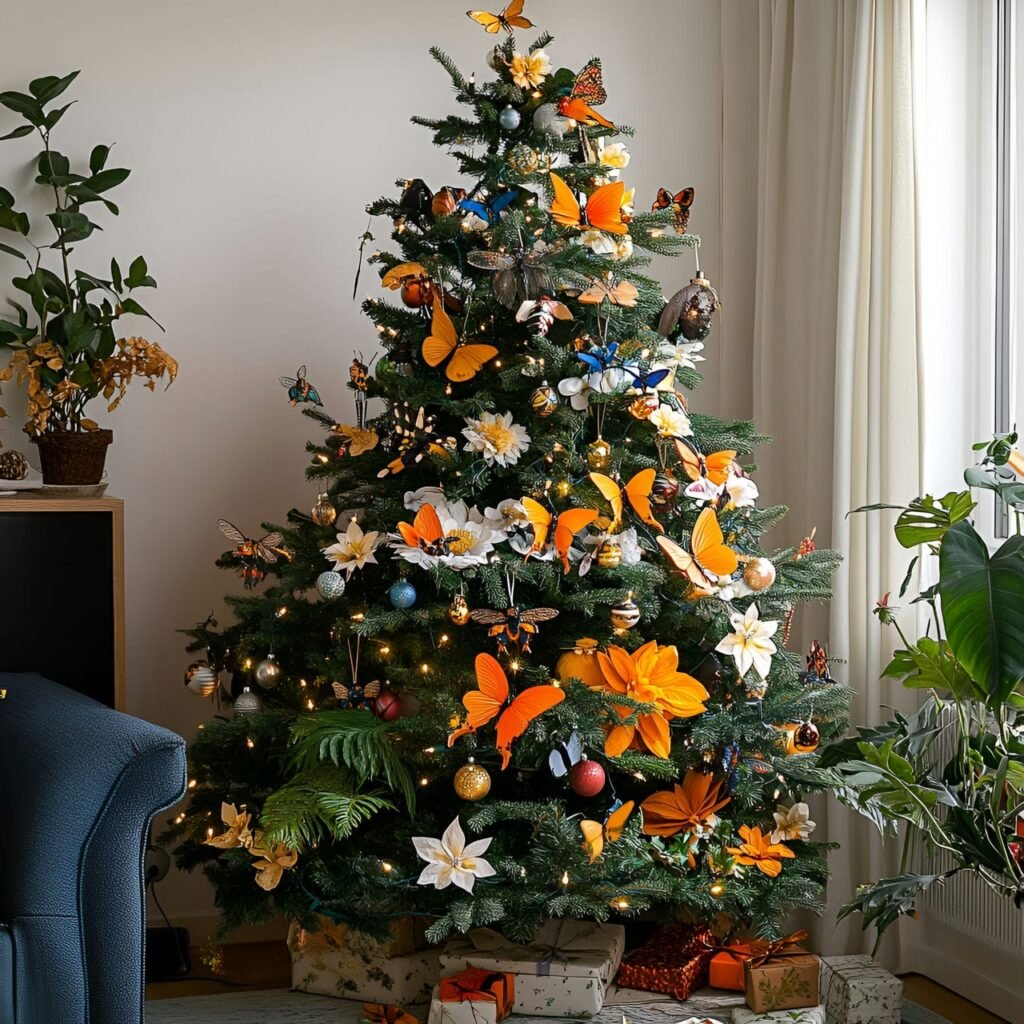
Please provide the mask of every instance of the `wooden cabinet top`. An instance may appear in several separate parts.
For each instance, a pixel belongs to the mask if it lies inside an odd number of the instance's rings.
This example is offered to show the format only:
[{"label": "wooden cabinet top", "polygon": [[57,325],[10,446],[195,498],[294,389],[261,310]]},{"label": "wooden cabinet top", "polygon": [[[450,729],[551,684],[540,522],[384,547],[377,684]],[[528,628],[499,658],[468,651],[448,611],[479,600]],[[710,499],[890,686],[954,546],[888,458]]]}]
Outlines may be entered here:
[{"label": "wooden cabinet top", "polygon": [[[107,496],[97,497],[57,496],[40,491],[24,491],[0,497],[0,512],[100,512],[104,511],[114,513],[123,511],[123,499]],[[0,490],[4,489],[0,480]]]}]

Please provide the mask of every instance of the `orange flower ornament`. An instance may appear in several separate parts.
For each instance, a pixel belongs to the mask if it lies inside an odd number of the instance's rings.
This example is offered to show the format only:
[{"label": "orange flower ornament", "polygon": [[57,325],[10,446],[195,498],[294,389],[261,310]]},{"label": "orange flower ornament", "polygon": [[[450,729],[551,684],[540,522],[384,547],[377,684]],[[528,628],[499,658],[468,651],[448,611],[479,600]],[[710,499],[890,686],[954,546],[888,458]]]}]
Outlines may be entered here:
[{"label": "orange flower ornament", "polygon": [[643,820],[643,832],[648,835],[670,837],[685,832],[698,834],[714,826],[717,822],[716,813],[729,802],[729,796],[722,794],[722,782],[714,780],[712,776],[693,771],[688,771],[682,784],[677,784],[672,791],[664,791],[653,794],[642,802]]},{"label": "orange flower ornament", "polygon": [[739,829],[739,835],[743,841],[740,846],[727,848],[727,852],[735,858],[737,864],[748,866],[755,866],[762,872],[772,878],[778,877],[782,869],[782,859],[795,858],[795,853],[788,847],[781,843],[772,843],[769,836],[763,834],[760,828],[743,825]]}]

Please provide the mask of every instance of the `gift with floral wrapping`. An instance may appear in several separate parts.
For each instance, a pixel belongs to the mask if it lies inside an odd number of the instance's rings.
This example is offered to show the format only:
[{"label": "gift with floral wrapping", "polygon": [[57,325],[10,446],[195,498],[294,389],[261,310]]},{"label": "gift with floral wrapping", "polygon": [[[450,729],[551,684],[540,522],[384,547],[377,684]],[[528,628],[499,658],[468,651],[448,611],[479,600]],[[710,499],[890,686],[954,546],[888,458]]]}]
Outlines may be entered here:
[{"label": "gift with floral wrapping", "polygon": [[744,961],[745,997],[750,1009],[761,1012],[814,1007],[819,1004],[819,982],[820,960],[800,945],[808,933],[800,931],[773,942],[761,944],[755,955]]},{"label": "gift with floral wrapping", "polygon": [[465,936],[451,940],[442,950],[440,960],[442,972],[446,974],[474,967],[515,975],[514,1013],[544,1016],[590,1016],[601,1010],[606,992],[621,960],[625,944],[625,934],[621,925],[600,924],[564,918],[549,920],[540,928],[529,944],[514,944],[492,929],[474,929]]},{"label": "gift with floral wrapping", "polygon": [[819,1005],[813,1007],[761,1012],[752,1010],[748,1008],[737,1008],[733,1010],[732,1024],[826,1024],[825,1006]]},{"label": "gift with floral wrapping", "polygon": [[829,1021],[838,1024],[899,1024],[902,1016],[902,982],[868,955],[851,955],[822,958],[820,970],[821,1001],[825,1004]]}]

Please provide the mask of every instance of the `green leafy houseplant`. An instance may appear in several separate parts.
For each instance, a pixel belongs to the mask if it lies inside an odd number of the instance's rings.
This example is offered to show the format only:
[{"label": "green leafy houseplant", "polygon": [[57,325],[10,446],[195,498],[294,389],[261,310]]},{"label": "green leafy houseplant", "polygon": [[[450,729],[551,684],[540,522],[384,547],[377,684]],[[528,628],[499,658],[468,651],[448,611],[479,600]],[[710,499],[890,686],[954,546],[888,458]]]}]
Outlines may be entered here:
[{"label": "green leafy houseplant", "polygon": [[78,246],[101,228],[88,212],[99,205],[115,216],[120,211],[108,194],[129,176],[129,169],[106,166],[112,147],[100,144],[91,149],[87,169],[75,170],[70,159],[52,146],[51,133],[75,101],[55,105],[78,76],[76,71],[62,77],[48,76],[31,81],[26,92],[0,92],[0,105],[21,116],[23,122],[1,137],[0,142],[36,135],[43,146],[35,161],[35,182],[47,197],[49,209],[45,216],[53,238],[33,242],[31,220],[10,191],[0,186],[0,231],[11,241],[0,241],[0,254],[22,262],[25,270],[11,280],[11,287],[26,298],[7,300],[15,318],[0,320],[0,346],[12,349],[10,364],[0,371],[0,382],[14,377],[27,386],[29,418],[25,430],[39,446],[45,481],[55,483],[96,484],[102,475],[104,456],[113,434],[84,415],[88,402],[101,396],[108,401],[108,412],[117,406],[134,376],[144,377],[151,391],[158,379],[174,380],[178,365],[160,346],[139,337],[119,338],[118,323],[127,313],[153,319],[132,293],[157,286],[142,255],[131,261],[127,273],[112,259],[108,277],[74,267]]},{"label": "green leafy houseplant", "polygon": [[[821,765],[833,773],[839,798],[870,818],[884,833],[905,828],[902,874],[860,888],[842,914],[858,912],[881,933],[900,916],[914,911],[919,895],[929,886],[968,872],[1020,907],[1024,901],[1024,539],[1021,516],[1024,511],[1024,458],[1015,448],[1015,432],[974,447],[984,453],[980,463],[964,472],[968,490],[916,499],[906,506],[874,505],[856,511],[899,508],[894,534],[904,547],[922,549],[913,557],[898,594],[903,598],[923,557],[937,561],[937,582],[923,589],[910,603],[927,606],[930,622],[925,635],[914,640],[905,635],[887,593],[874,609],[880,620],[896,629],[902,642],[883,674],[927,695],[914,714],[899,714],[878,728],[866,728],[824,750]],[[976,504],[971,488],[990,490],[1016,530],[992,551],[970,520]],[[911,870],[911,837],[918,837],[939,866],[931,873]]]}]

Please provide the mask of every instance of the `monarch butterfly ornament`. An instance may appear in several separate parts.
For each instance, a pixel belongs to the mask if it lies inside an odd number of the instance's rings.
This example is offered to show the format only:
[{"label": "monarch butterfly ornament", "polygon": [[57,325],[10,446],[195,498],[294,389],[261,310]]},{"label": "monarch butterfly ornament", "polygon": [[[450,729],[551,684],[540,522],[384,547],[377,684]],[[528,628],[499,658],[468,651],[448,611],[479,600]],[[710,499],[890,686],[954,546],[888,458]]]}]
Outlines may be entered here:
[{"label": "monarch butterfly ornament", "polygon": [[655,211],[671,208],[674,212],[676,232],[681,235],[686,233],[690,212],[695,196],[695,191],[691,186],[678,192],[674,196],[668,189],[660,188],[651,209]]},{"label": "monarch butterfly ornament", "polygon": [[282,547],[283,539],[279,532],[273,531],[258,539],[248,537],[226,519],[218,519],[218,527],[224,536],[236,545],[232,554],[242,562],[241,574],[245,589],[251,589],[261,582],[266,576],[265,566],[276,563],[279,557],[285,553]]},{"label": "monarch butterfly ornament", "polygon": [[522,15],[525,0],[512,0],[498,15],[481,10],[471,10],[466,12],[468,17],[480,25],[490,34],[496,34],[501,28],[511,35],[514,28],[528,29],[534,27],[534,23]]},{"label": "monarch butterfly ornament", "polygon": [[714,509],[706,507],[699,515],[691,533],[689,553],[668,537],[660,536],[656,540],[674,570],[689,580],[697,596],[706,596],[713,593],[720,579],[730,577],[739,565],[736,553],[724,543],[724,536]]},{"label": "monarch butterfly ornament", "polygon": [[488,361],[498,355],[498,350],[495,346],[486,344],[461,344],[452,321],[439,298],[435,296],[431,326],[431,332],[424,341],[421,350],[425,363],[435,368],[446,361],[445,374],[448,380],[455,382],[464,382],[473,378]]},{"label": "monarch butterfly ornament", "polygon": [[479,729],[497,719],[496,746],[502,758],[502,771],[507,768],[511,760],[511,743],[522,735],[536,718],[565,700],[565,691],[552,685],[539,685],[526,688],[510,701],[510,688],[506,673],[496,658],[486,653],[479,653],[475,660],[475,670],[478,688],[465,694],[461,700],[467,712],[465,718],[449,737],[447,746],[452,747],[457,739]]},{"label": "monarch butterfly ornament", "polygon": [[297,369],[295,378],[283,376],[279,378],[280,384],[288,389],[288,397],[292,405],[310,402],[321,407],[323,403],[316,388],[307,381],[306,376],[307,371],[306,366],[302,365]]},{"label": "monarch butterfly ornament", "polygon": [[597,125],[614,130],[616,125],[592,108],[607,101],[607,93],[603,85],[603,74],[600,60],[596,58],[590,61],[577,76],[569,94],[559,99],[557,103],[557,108],[560,115],[575,121],[580,125],[591,126]]}]

